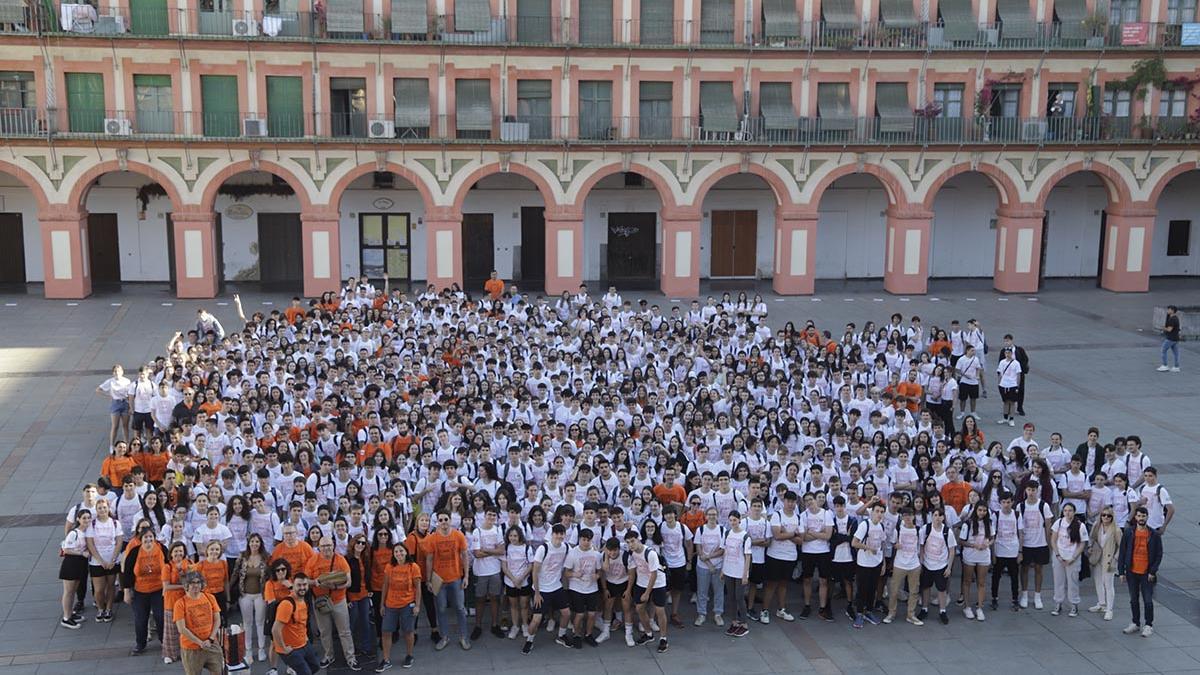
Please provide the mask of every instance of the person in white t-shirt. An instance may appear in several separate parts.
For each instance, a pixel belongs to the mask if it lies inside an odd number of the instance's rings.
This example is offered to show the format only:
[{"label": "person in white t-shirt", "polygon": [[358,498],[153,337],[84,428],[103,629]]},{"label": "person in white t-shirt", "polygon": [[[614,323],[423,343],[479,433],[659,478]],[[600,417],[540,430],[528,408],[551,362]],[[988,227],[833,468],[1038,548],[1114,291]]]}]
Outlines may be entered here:
[{"label": "person in white t-shirt", "polygon": [[595,533],[589,528],[583,527],[578,534],[579,544],[568,552],[564,566],[568,583],[568,596],[574,616],[573,630],[574,636],[572,646],[580,650],[585,642],[590,646],[598,646],[597,640],[592,635],[597,613],[601,606],[601,595],[599,589],[599,579],[602,573],[602,554],[592,546]]},{"label": "person in white t-shirt", "polygon": [[1086,550],[1089,536],[1086,526],[1081,519],[1076,519],[1076,507],[1070,503],[1064,503],[1060,517],[1051,528],[1050,546],[1053,556],[1054,597],[1055,607],[1051,612],[1051,616],[1057,616],[1062,612],[1064,601],[1070,604],[1068,616],[1077,617],[1080,600],[1079,584],[1080,558]]},{"label": "person in white t-shirt", "polygon": [[946,514],[943,507],[936,507],[931,513],[929,522],[921,529],[920,552],[922,567],[920,584],[922,600],[922,606],[916,617],[923,621],[928,611],[930,589],[935,588],[938,594],[939,620],[944,626],[950,622],[947,611],[949,600],[947,591],[949,578],[952,573],[957,541],[952,529],[946,525]]},{"label": "person in white t-shirt", "polygon": [[[625,534],[625,542],[630,554],[630,568],[634,571],[630,593],[642,626],[646,628],[658,625],[660,633],[657,653],[665,653],[669,648],[667,637],[668,625],[665,607],[667,598],[665,574],[658,554],[641,539],[637,532],[630,530]],[[635,640],[635,644],[644,644],[652,640],[654,636],[643,631]],[[648,608],[653,605],[653,624]],[[632,622],[632,616],[627,619]]]},{"label": "person in white t-shirt", "polygon": [[472,571],[475,577],[473,585],[475,601],[475,625],[470,636],[472,641],[478,640],[482,633],[482,623],[485,602],[490,606],[491,632],[498,637],[503,637],[504,633],[499,621],[501,598],[503,592],[502,573],[502,560],[507,552],[503,534],[498,524],[498,512],[494,506],[489,506],[484,514],[482,523],[468,534],[468,546],[472,556]]},{"label": "person in white t-shirt", "polygon": [[98,611],[96,618],[98,622],[112,622],[112,607],[115,596],[114,586],[119,570],[118,559],[122,552],[125,536],[119,521],[110,515],[110,505],[107,500],[99,499],[95,506],[95,515],[85,534],[87,547],[89,554],[89,574],[93,581],[94,597]]},{"label": "person in white t-shirt", "polygon": [[886,538],[885,527],[883,520],[886,508],[883,502],[876,500],[869,507],[870,514],[868,518],[860,522],[852,540],[852,547],[858,551],[855,575],[857,584],[856,603],[856,613],[853,625],[856,629],[861,629],[865,621],[877,626],[879,620],[872,612],[875,605],[876,588],[878,584],[883,565],[883,549]]},{"label": "person in white t-shirt", "polygon": [[959,383],[958,397],[959,405],[959,413],[956,418],[960,420],[965,416],[968,401],[971,414],[975,415],[977,400],[984,385],[984,370],[982,362],[973,345],[967,344],[963,355],[955,364],[956,377]]},{"label": "person in white t-shirt", "polygon": [[993,513],[996,535],[994,547],[995,561],[993,565],[991,579],[991,610],[998,610],[998,596],[1001,577],[1006,571],[1010,578],[1011,602],[1012,611],[1019,611],[1019,557],[1021,552],[1020,527],[1020,516],[1013,508],[1013,497],[1010,492],[1004,491],[999,495],[1000,509]]},{"label": "person in white t-shirt", "polygon": [[1021,377],[1023,371],[1020,363],[1015,359],[1015,350],[1011,348],[1003,348],[997,370],[999,391],[1003,405],[1003,418],[997,421],[998,424],[1007,424],[1011,427],[1015,426],[1014,410],[1018,402]]},{"label": "person in white t-shirt", "polygon": [[749,581],[752,557],[752,545],[751,536],[742,526],[741,514],[735,510],[727,514],[728,526],[723,546],[723,560],[722,571],[726,597],[732,605],[733,609],[730,625],[725,634],[734,637],[742,637],[750,632],[746,623],[747,613],[747,606],[745,602],[745,589]]},{"label": "person in white t-shirt", "polygon": [[1149,514],[1147,525],[1162,535],[1174,516],[1175,509],[1169,493],[1158,481],[1157,468],[1150,466],[1142,472],[1143,482],[1140,493],[1139,505],[1147,508]]},{"label": "person in white t-shirt", "polygon": [[[961,525],[959,539],[963,547],[963,575],[965,598],[964,616],[968,619],[986,620],[983,608],[986,590],[988,572],[991,562],[992,548],[995,538],[995,526],[986,503],[981,501],[976,503]],[[971,602],[970,589],[975,586],[976,593],[974,607]]]},{"label": "person in white t-shirt", "polygon": [[570,617],[569,601],[563,587],[562,582],[565,563],[569,548],[565,543],[566,528],[560,523],[552,526],[550,539],[537,548],[531,560],[532,568],[533,596],[531,606],[532,615],[527,632],[526,641],[521,651],[526,654],[532,651],[535,637],[544,615],[549,615],[550,620],[558,619],[558,633],[556,641],[565,645],[565,633]]},{"label": "person in white t-shirt", "polygon": [[718,524],[719,513],[715,507],[711,506],[706,511],[706,522],[693,533],[697,587],[696,618],[694,624],[700,627],[705,621],[711,598],[714,623],[719,627],[724,625],[723,615],[725,603],[722,569],[724,558],[725,528]]},{"label": "person in white t-shirt", "polygon": [[805,493],[804,498],[806,508],[800,515],[799,529],[801,570],[800,579],[805,604],[799,617],[806,620],[811,614],[812,578],[815,574],[818,579],[818,615],[829,622],[833,620],[832,613],[828,607],[828,581],[831,575],[832,558],[830,544],[834,523],[833,513],[829,510],[821,507],[813,493]]},{"label": "person in white t-shirt", "polygon": [[760,612],[756,607],[757,586],[763,584],[767,581],[766,568],[766,549],[771,540],[771,533],[769,521],[764,514],[764,500],[760,497],[754,497],[750,502],[750,508],[748,516],[744,519],[743,524],[751,539],[751,559],[747,605],[751,613]]},{"label": "person in white t-shirt", "polygon": [[110,415],[111,419],[109,448],[115,446],[118,432],[121,432],[124,441],[128,443],[131,439],[129,398],[132,394],[130,390],[132,382],[124,376],[123,367],[118,363],[112,367],[112,376],[99,385],[96,390],[97,394],[108,397],[110,401]]},{"label": "person in white t-shirt", "polygon": [[1041,499],[1039,484],[1028,480],[1025,485],[1025,498],[1016,510],[1020,518],[1018,525],[1022,542],[1021,561],[1021,585],[1022,591],[1019,601],[1020,608],[1027,608],[1029,601],[1029,571],[1032,566],[1034,572],[1034,593],[1033,600],[1036,609],[1043,609],[1043,602],[1041,592],[1043,584],[1043,568],[1050,563],[1049,538],[1049,529],[1053,515],[1050,505]]},{"label": "person in white t-shirt", "polygon": [[895,618],[901,587],[907,580],[908,595],[905,621],[920,627],[924,622],[916,616],[919,593],[915,590],[919,588],[921,567],[920,554],[920,531],[915,522],[915,514],[912,507],[905,506],[900,513],[900,519],[895,528],[888,533],[894,550],[893,568],[888,587],[888,611],[882,622],[889,625]]}]

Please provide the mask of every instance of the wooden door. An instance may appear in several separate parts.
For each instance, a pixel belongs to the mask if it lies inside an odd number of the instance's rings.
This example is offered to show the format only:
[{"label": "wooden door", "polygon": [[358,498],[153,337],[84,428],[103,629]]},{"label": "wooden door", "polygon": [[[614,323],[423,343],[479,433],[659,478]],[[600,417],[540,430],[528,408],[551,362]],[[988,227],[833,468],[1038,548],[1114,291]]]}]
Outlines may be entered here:
[{"label": "wooden door", "polygon": [[521,282],[545,280],[545,253],[546,235],[545,230],[544,207],[521,207]]},{"label": "wooden door", "polygon": [[493,214],[486,213],[482,214],[464,214],[462,230],[462,257],[464,268],[464,290],[475,294],[482,293],[483,282],[487,280],[495,267],[494,235],[493,226]]},{"label": "wooden door", "polygon": [[270,284],[279,287],[294,288],[303,283],[303,246],[300,213],[258,213],[260,280],[264,285]]},{"label": "wooden door", "polygon": [[13,283],[24,284],[26,280],[26,270],[22,214],[18,213],[0,213],[0,251],[4,252],[0,256],[3,261],[0,265],[0,283]]},{"label": "wooden door", "polygon": [[736,211],[713,211],[711,218],[711,260],[710,276],[714,278],[725,277],[752,277],[756,275],[757,223],[757,212],[752,210],[740,210]]},{"label": "wooden door", "polygon": [[88,217],[87,232],[89,255],[89,267],[93,283],[117,283],[121,281],[119,248],[118,222],[116,214],[89,213]]},{"label": "wooden door", "polygon": [[653,281],[656,277],[656,213],[609,213],[608,220],[607,267],[607,276],[613,284],[626,287],[637,286],[641,282]]},{"label": "wooden door", "polygon": [[224,293],[225,287],[225,275],[223,246],[223,235],[222,214],[218,212],[214,214],[214,241],[213,246],[214,250],[215,272],[217,279],[217,290],[218,294]]},{"label": "wooden door", "polygon": [[172,291],[176,290],[177,284],[176,261],[176,254],[174,236],[175,230],[171,214],[167,212],[166,217],[166,233],[168,264],[169,287]]}]

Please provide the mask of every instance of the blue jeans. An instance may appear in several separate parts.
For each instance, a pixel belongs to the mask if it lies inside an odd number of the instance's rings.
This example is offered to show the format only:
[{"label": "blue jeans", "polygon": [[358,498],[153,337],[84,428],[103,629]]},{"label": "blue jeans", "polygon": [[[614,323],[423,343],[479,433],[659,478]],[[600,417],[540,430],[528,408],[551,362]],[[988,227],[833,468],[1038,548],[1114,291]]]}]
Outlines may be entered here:
[{"label": "blue jeans", "polygon": [[1174,367],[1179,367],[1179,342],[1171,340],[1164,339],[1161,348],[1161,364],[1164,366],[1168,365],[1168,361],[1167,356],[1169,352],[1173,353],[1174,363]]},{"label": "blue jeans", "polygon": [[349,617],[356,651],[366,654],[374,654],[374,637],[371,622],[370,600],[368,596],[360,600],[349,602]]},{"label": "blue jeans", "polygon": [[163,629],[163,599],[161,591],[146,593],[134,591],[131,605],[134,614],[135,636],[135,644],[138,649],[145,649],[148,639],[148,624],[151,613],[155,617],[157,634],[161,637]]},{"label": "blue jeans", "polygon": [[315,650],[311,644],[306,644],[303,648],[296,649],[289,653],[279,655],[289,668],[295,671],[296,675],[312,675],[320,670],[320,660]]},{"label": "blue jeans", "polygon": [[698,562],[696,566],[697,584],[697,614],[703,616],[707,613],[710,597],[713,605],[713,613],[718,616],[724,613],[724,588],[721,568],[711,569]]},{"label": "blue jeans", "polygon": [[1141,625],[1141,608],[1139,604],[1139,595],[1145,609],[1145,625],[1152,626],[1154,621],[1154,609],[1153,598],[1155,583],[1150,581],[1148,575],[1126,572],[1126,579],[1129,592],[1131,608],[1131,619],[1134,624]]},{"label": "blue jeans", "polygon": [[446,611],[452,603],[457,615],[457,620],[460,637],[464,638],[468,636],[463,581],[459,580],[444,583],[437,595],[438,623],[442,630],[442,635],[448,637],[448,625],[446,617]]}]

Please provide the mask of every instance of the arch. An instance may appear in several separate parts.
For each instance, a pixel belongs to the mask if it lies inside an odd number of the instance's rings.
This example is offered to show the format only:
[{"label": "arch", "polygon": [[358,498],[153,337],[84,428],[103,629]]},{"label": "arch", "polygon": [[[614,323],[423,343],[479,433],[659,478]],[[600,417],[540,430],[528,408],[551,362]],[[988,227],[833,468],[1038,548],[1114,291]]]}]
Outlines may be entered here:
[{"label": "arch", "polygon": [[665,178],[647,165],[635,162],[626,166],[621,163],[613,163],[602,167],[594,172],[581,183],[576,195],[574,207],[582,213],[588,195],[598,182],[611,175],[631,171],[639,174],[651,181],[658,193],[664,212],[677,207],[670,185]]},{"label": "arch", "polygon": [[1174,178],[1191,171],[1200,170],[1200,162],[1194,161],[1189,161],[1178,164],[1174,166],[1159,178],[1147,199],[1147,203],[1151,205],[1152,208],[1156,208],[1158,202],[1161,197],[1162,193]]},{"label": "arch", "polygon": [[818,207],[824,191],[840,178],[857,173],[869,174],[878,179],[883,185],[889,199],[889,206],[905,206],[909,203],[905,195],[904,187],[896,176],[881,165],[865,163],[860,166],[856,164],[844,164],[834,169],[820,179],[811,192],[813,196],[811,202],[814,209]]},{"label": "arch", "polygon": [[313,206],[310,196],[303,183],[293,172],[274,162],[261,160],[256,163],[249,160],[244,160],[230,165],[218,172],[206,185],[203,192],[200,205],[203,212],[213,212],[219,189],[228,179],[245,172],[261,171],[271,173],[284,180],[292,188],[300,202],[302,211],[311,211]]},{"label": "arch", "polygon": [[[403,178],[412,184],[421,196],[427,212],[436,208],[436,202],[433,194],[426,183],[411,170],[399,164],[392,162],[387,162],[384,169]],[[351,169],[346,175],[339,179],[330,192],[330,206],[338,207],[343,194],[354,180],[369,173],[380,170],[378,164],[360,164]]]},{"label": "arch", "polygon": [[927,189],[927,194],[923,201],[923,205],[927,210],[931,210],[938,193],[945,184],[958,175],[972,172],[979,173],[987,177],[996,188],[1000,196],[1000,206],[1006,206],[1020,201],[1020,191],[1010,177],[996,165],[981,162],[973,166],[970,162],[963,162],[950,167],[937,176]]},{"label": "arch", "polygon": [[174,210],[182,210],[184,202],[176,186],[163,172],[145,163],[134,161],[126,161],[123,166],[116,160],[109,160],[93,166],[85,171],[77,179],[69,195],[67,203],[78,207],[83,211],[88,192],[96,180],[106,173],[124,171],[138,174],[156,182],[165,190]]},{"label": "arch", "polygon": [[791,204],[792,200],[789,187],[780,176],[760,164],[751,162],[744,167],[739,164],[726,165],[715,171],[699,185],[696,191],[693,205],[702,208],[707,193],[720,181],[730,176],[744,173],[757,176],[765,181],[771,189],[776,199],[776,206],[783,206]]},{"label": "arch", "polygon": [[456,212],[461,213],[468,191],[481,179],[491,175],[503,173],[513,173],[521,176],[531,181],[542,196],[546,209],[551,210],[560,205],[556,198],[552,187],[543,176],[529,166],[515,162],[510,162],[506,170],[502,170],[502,166],[498,161],[480,167],[469,174],[454,194],[453,207]]},{"label": "arch", "polygon": [[1117,204],[1130,204],[1132,200],[1129,188],[1124,178],[1117,170],[1110,166],[1099,162],[1076,161],[1066,165],[1052,173],[1040,190],[1034,203],[1038,209],[1044,209],[1046,201],[1054,188],[1066,177],[1076,173],[1089,172],[1097,174],[1105,185],[1109,198],[1110,206]]},{"label": "arch", "polygon": [[0,172],[6,173],[14,177],[32,193],[37,203],[39,210],[45,209],[49,204],[46,194],[41,185],[33,175],[26,170],[17,165],[7,161],[0,160]]}]

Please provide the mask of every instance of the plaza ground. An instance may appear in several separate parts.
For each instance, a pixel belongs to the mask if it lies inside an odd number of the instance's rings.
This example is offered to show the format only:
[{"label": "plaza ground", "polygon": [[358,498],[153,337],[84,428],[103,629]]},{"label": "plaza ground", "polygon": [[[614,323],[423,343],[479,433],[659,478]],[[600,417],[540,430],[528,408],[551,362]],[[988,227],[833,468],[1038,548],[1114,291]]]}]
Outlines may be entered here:
[{"label": "plaza ground", "polygon": [[[1140,435],[1178,509],[1166,536],[1154,636],[1148,639],[1119,634],[1128,619],[1126,596],[1119,583],[1118,613],[1111,623],[1085,612],[1076,618],[1051,617],[1047,611],[990,612],[986,623],[968,622],[956,611],[949,626],[899,624],[850,631],[845,621],[752,624],[749,637],[733,641],[711,625],[672,632],[670,653],[658,656],[650,646],[631,649],[613,642],[579,652],[554,645],[544,632],[533,654],[522,657],[518,643],[485,635],[469,653],[453,646],[435,655],[426,636],[417,647],[417,668],[424,672],[599,673],[928,673],[1017,672],[1025,674],[1200,672],[1200,534],[1195,526],[1200,462],[1194,455],[1200,441],[1200,343],[1183,343],[1183,373],[1156,373],[1160,343],[1150,323],[1154,305],[1196,304],[1200,282],[1154,280],[1152,293],[1119,295],[1074,283],[1051,283],[1036,296],[1010,296],[955,282],[932,282],[928,296],[901,297],[855,287],[818,288],[814,297],[777,298],[761,288],[770,305],[772,326],[811,318],[837,335],[846,322],[884,321],[892,311],[921,316],[926,326],[977,317],[994,347],[1010,331],[1031,356],[1027,411],[1041,441],[1057,429],[1073,448],[1091,424],[1100,426],[1103,440],[1131,432]],[[61,584],[57,579],[63,512],[77,501],[79,486],[97,477],[107,438],[107,400],[92,393],[115,362],[130,368],[163,352],[171,333],[193,325],[195,308],[208,306],[231,331],[239,325],[229,294],[211,301],[180,301],[164,286],[127,285],[118,293],[101,289],[89,299],[68,302],[43,300],[39,286],[24,293],[0,291],[0,673],[179,672],[179,665],[165,666],[157,656],[127,657],[133,642],[130,612],[121,606],[112,624],[88,623],[78,632],[59,628],[57,618]],[[1019,430],[995,425],[1000,401],[994,389],[979,407],[986,437],[1009,441]],[[287,295],[242,291],[246,312],[286,307]],[[1082,585],[1085,607],[1095,599],[1090,580]],[[646,297],[667,307],[673,300],[655,293]],[[795,605],[799,588],[789,591]]]}]

